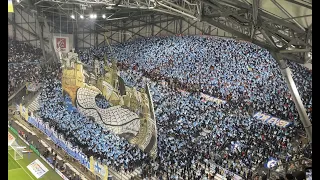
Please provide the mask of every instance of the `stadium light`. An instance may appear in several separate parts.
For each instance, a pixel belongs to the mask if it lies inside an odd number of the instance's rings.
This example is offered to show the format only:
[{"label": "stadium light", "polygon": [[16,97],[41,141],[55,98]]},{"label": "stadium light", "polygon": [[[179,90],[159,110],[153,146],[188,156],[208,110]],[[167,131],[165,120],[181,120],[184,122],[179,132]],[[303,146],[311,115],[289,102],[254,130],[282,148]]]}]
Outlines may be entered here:
[{"label": "stadium light", "polygon": [[79,16],[81,17],[79,18],[84,19],[84,16],[82,15]]},{"label": "stadium light", "polygon": [[105,13],[104,15],[103,13],[102,18],[105,19],[106,17]]},{"label": "stadium light", "polygon": [[70,17],[73,19],[75,19],[75,16],[72,14]]},{"label": "stadium light", "polygon": [[96,19],[97,17],[97,15],[95,14],[90,14],[90,18],[92,19]]}]

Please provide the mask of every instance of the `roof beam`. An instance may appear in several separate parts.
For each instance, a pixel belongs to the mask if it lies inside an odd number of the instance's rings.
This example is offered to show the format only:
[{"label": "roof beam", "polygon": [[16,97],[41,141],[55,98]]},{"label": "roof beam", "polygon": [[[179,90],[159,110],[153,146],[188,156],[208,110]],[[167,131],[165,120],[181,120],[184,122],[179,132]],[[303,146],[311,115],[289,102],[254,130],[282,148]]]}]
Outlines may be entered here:
[{"label": "roof beam", "polygon": [[[303,30],[299,27],[294,24],[293,24],[282,19],[280,19],[269,14],[265,12],[260,9],[259,9],[258,13],[260,18],[268,19],[272,20],[272,22],[276,23],[283,26],[290,28],[300,33],[304,33],[304,30]],[[250,11],[252,7],[249,5],[245,3],[239,2],[241,1],[229,0],[221,0],[222,2],[238,8],[246,9]]]},{"label": "roof beam", "polygon": [[[14,26],[16,27],[14,28],[18,28],[22,30],[27,32],[37,39],[39,39],[38,35],[32,32],[27,29],[26,29],[23,27],[18,25],[9,18],[8,17],[8,22]],[[48,44],[48,40],[43,40],[46,41]]]},{"label": "roof beam", "polygon": [[276,45],[272,38],[265,30],[261,28],[260,31],[261,32],[263,36],[267,41],[268,42],[274,47],[276,47]]},{"label": "roof beam", "polygon": [[304,31],[305,31],[305,28],[291,16],[291,14],[284,9],[286,8],[284,8],[275,0],[271,0],[280,10],[290,18],[292,18],[292,21],[300,28]]},{"label": "roof beam", "polygon": [[296,49],[289,49],[291,50],[287,49],[285,50],[281,50],[278,52],[283,54],[286,53],[301,53],[310,52],[311,49],[310,48],[302,49],[298,49],[294,48]]},{"label": "roof beam", "polygon": [[[214,20],[210,18],[204,17],[202,17],[203,20],[212,25],[216,27],[231,33],[234,35],[247,41],[250,41],[251,43],[251,38],[248,36],[232,28]],[[275,48],[262,42],[255,39],[253,39],[252,42],[260,46],[269,50],[276,50]]]},{"label": "roof beam", "polygon": [[257,26],[258,18],[259,2],[259,0],[253,0],[252,9],[253,19],[253,23],[251,33],[251,38],[252,40],[255,36]]},{"label": "roof beam", "polygon": [[223,15],[227,17],[231,15],[232,15],[240,21],[247,22],[249,22],[249,20],[245,18],[242,17],[226,8],[219,3],[221,1],[212,1],[214,2],[203,1],[203,3],[208,5],[212,7],[218,7],[219,9],[222,13],[223,14],[225,14]]},{"label": "roof beam", "polygon": [[302,6],[309,9],[312,9],[312,7],[303,3],[293,0],[285,0],[287,1],[294,4]]},{"label": "roof beam", "polygon": [[257,24],[258,14],[259,4],[259,0],[253,0],[253,5],[252,3],[253,9],[252,7],[253,16],[253,20],[255,26]]},{"label": "roof beam", "polygon": [[[146,26],[151,24],[149,23],[145,23],[143,24],[133,25],[131,26],[119,27],[111,30],[113,31],[128,30],[128,29],[137,28],[142,26]],[[93,32],[98,33],[109,31],[105,29],[101,29],[103,30],[95,30],[97,31],[92,30],[91,32],[90,31],[86,31],[84,32],[80,31],[76,32],[79,34],[84,33],[91,33]],[[172,21],[177,19],[179,18],[170,18],[168,19],[160,20],[152,22],[154,24],[170,21]]]}]

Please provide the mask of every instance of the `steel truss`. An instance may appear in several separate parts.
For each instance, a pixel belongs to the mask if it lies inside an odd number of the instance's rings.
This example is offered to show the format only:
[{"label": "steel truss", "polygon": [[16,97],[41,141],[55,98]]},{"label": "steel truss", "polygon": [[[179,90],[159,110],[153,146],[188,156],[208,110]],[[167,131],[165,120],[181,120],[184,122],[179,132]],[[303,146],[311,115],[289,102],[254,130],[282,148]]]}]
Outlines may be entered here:
[{"label": "steel truss", "polygon": [[[70,13],[79,14],[89,14],[89,12],[102,13],[106,13],[107,18],[103,21],[122,20],[126,19],[130,21],[132,17],[155,12],[162,13],[185,19],[190,19],[194,21],[203,22],[228,32],[241,39],[252,42],[271,51],[279,53],[282,58],[301,63],[305,63],[311,59],[307,56],[312,50],[312,25],[305,28],[294,19],[297,17],[292,17],[278,2],[278,0],[271,0],[275,6],[289,17],[284,19],[276,16],[260,8],[259,7],[259,0],[253,0],[252,4],[245,0],[67,0],[37,0],[34,4],[38,7],[38,11],[47,15],[52,14],[69,17]],[[311,8],[311,4],[303,3],[296,0],[285,0],[291,3],[302,6],[306,8]],[[116,29],[121,29],[122,26],[116,27]],[[204,35],[206,31],[201,30]],[[137,33],[133,33],[138,36]]]},{"label": "steel truss", "polygon": [[280,53],[280,57],[300,63],[306,63],[308,60],[308,53],[312,51],[312,26],[306,29],[301,25],[275,0],[271,1],[289,18],[285,19],[275,16],[259,8],[259,0],[253,0],[253,4],[250,4],[245,1],[243,2],[236,0],[178,0],[157,0],[157,8],[164,12],[178,14],[187,18],[191,18],[195,20],[207,22],[209,24],[231,33],[244,40],[252,42],[271,51]]}]

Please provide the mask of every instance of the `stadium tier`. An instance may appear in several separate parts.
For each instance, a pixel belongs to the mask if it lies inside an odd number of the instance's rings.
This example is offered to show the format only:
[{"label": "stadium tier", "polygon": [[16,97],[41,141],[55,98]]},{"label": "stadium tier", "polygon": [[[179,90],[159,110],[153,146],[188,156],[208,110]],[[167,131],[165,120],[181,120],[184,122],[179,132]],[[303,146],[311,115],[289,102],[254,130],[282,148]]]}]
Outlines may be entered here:
[{"label": "stadium tier", "polygon": [[291,1],[260,1],[224,0],[145,1],[140,0],[107,2],[89,0],[74,2],[37,0],[32,4],[22,1],[11,1],[8,16],[8,112],[8,164],[9,180],[57,179],[72,180],[96,179],[100,180],[115,179],[140,179],[144,180],[159,179],[210,180],[215,179],[291,179],[309,179],[312,175],[312,18],[311,3]]}]

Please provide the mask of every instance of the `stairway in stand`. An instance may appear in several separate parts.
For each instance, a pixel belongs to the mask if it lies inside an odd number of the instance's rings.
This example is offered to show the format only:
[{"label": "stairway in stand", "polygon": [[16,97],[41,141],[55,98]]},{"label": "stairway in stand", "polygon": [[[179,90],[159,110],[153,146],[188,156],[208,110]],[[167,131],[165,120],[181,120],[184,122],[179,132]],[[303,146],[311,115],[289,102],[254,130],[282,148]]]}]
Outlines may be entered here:
[{"label": "stairway in stand", "polygon": [[39,110],[40,106],[39,104],[40,98],[40,93],[38,93],[34,96],[36,96],[33,100],[29,105],[28,108],[29,112],[33,112]]}]

